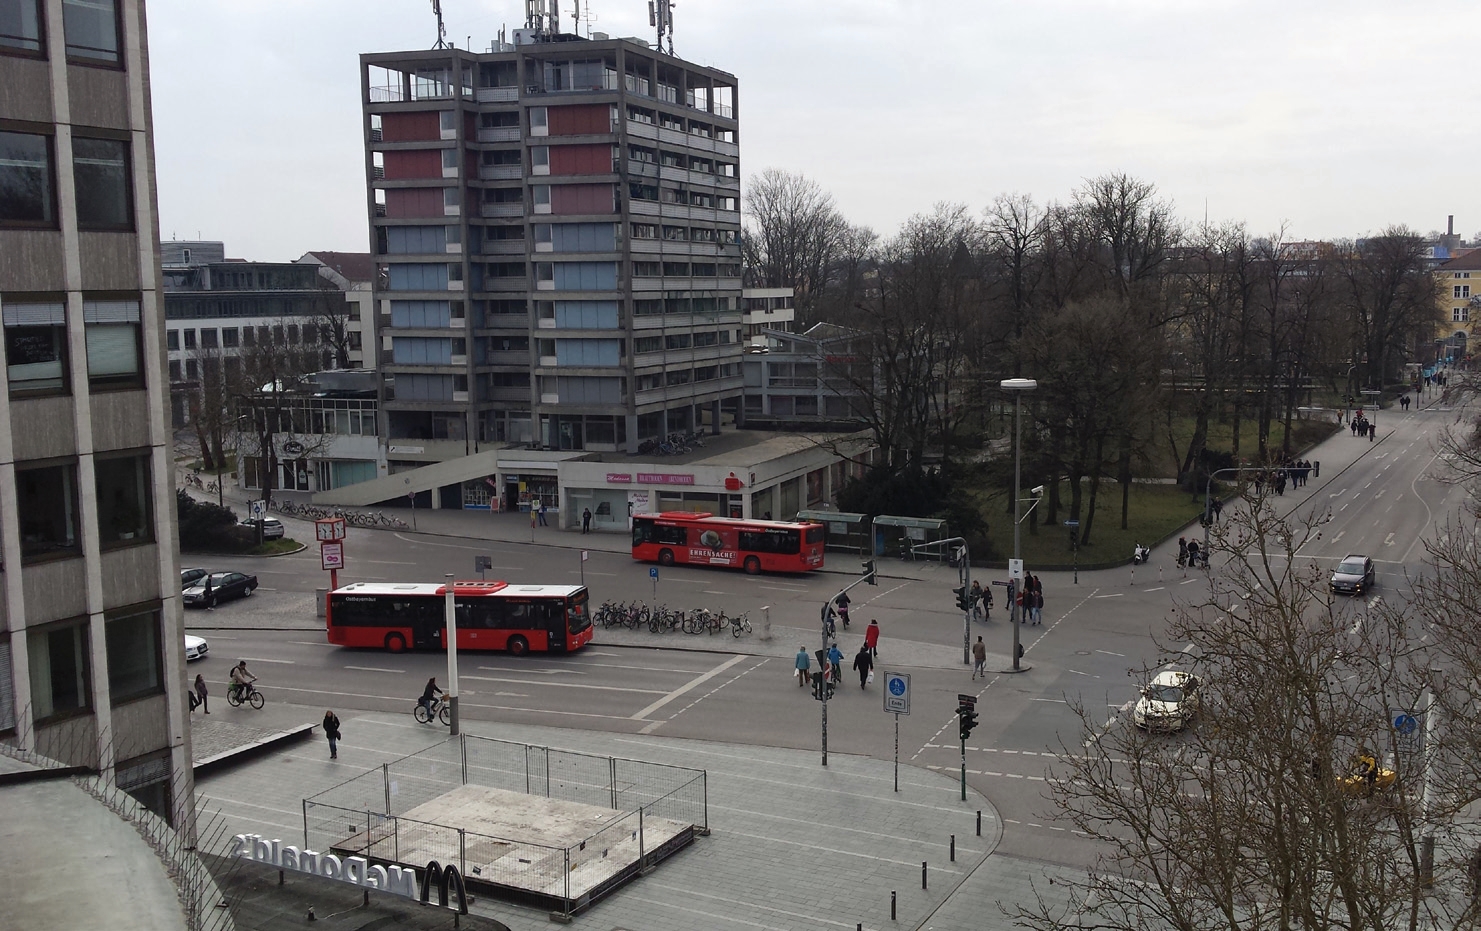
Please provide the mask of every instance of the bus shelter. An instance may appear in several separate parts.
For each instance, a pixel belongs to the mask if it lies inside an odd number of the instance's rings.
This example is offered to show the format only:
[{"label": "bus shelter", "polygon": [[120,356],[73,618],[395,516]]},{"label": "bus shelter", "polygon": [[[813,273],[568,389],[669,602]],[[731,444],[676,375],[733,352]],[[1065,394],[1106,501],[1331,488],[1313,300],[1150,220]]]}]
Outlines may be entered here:
[{"label": "bus shelter", "polygon": [[826,549],[831,550],[855,552],[862,555],[869,550],[870,520],[866,514],[825,510],[802,510],[797,513],[798,521],[816,521],[824,524],[827,532]]},{"label": "bus shelter", "polygon": [[920,518],[884,515],[874,517],[872,522],[873,548],[874,555],[897,555],[903,558],[913,558],[910,547],[943,539],[949,536],[947,522],[941,519]]}]

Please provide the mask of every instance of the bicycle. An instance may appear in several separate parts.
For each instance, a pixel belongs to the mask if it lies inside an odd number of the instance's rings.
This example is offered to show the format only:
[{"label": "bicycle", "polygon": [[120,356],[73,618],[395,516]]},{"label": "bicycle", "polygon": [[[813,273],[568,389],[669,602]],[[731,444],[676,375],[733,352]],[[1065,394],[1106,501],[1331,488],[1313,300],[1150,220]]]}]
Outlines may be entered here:
[{"label": "bicycle", "polygon": [[753,629],[747,613],[743,613],[735,617],[729,619],[730,626],[733,637],[738,638],[743,634],[751,634]]},{"label": "bicycle", "polygon": [[264,707],[265,699],[261,692],[257,690],[253,684],[248,683],[244,686],[228,688],[227,699],[229,704],[233,707],[238,707],[244,704],[249,704],[254,709],[259,710]]},{"label": "bicycle", "polygon": [[434,698],[428,703],[418,702],[413,710],[414,718],[420,723],[429,724],[436,720],[445,725],[450,725],[450,712],[445,702],[440,698]]}]

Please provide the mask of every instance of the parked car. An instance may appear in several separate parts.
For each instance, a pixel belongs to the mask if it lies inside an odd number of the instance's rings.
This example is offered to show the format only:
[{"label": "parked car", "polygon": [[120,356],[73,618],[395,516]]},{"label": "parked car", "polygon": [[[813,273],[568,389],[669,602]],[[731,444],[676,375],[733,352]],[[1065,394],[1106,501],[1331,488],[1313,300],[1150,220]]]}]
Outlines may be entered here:
[{"label": "parked car", "polygon": [[1376,584],[1376,572],[1373,561],[1367,555],[1351,554],[1343,558],[1331,576],[1330,585],[1332,593],[1347,593],[1356,595],[1372,589]]},{"label": "parked car", "polygon": [[1137,726],[1152,731],[1159,730],[1174,731],[1183,729],[1198,711],[1200,701],[1198,678],[1188,673],[1174,670],[1164,670],[1156,675],[1142,691],[1133,712],[1133,721]]},{"label": "parked car", "polygon": [[183,592],[183,600],[187,607],[213,607],[219,603],[248,596],[258,587],[258,579],[254,576],[229,571],[212,573]]},{"label": "parked car", "polygon": [[210,573],[210,570],[202,568],[181,568],[181,583],[182,591],[193,586]]},{"label": "parked car", "polygon": [[198,636],[186,634],[184,637],[186,662],[188,662],[206,657],[209,651],[208,643],[205,639]]},{"label": "parked car", "polygon": [[250,518],[242,521],[242,526],[251,528],[255,531],[259,522],[262,526],[262,536],[264,540],[282,539],[285,534],[285,527],[278,519],[269,517],[267,518]]}]

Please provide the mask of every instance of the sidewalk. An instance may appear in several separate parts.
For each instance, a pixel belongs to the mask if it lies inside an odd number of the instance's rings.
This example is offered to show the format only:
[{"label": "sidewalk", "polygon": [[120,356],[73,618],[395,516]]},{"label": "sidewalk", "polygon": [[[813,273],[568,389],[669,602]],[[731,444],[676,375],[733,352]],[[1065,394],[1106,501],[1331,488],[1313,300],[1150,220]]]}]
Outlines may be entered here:
[{"label": "sidewalk", "polygon": [[[988,857],[1001,834],[1001,820],[986,800],[970,788],[964,802],[956,779],[906,765],[899,769],[900,792],[894,793],[891,762],[834,754],[825,769],[814,752],[652,737],[477,723],[468,731],[495,738],[705,769],[708,773],[708,818],[713,833],[577,917],[572,927],[601,931],[617,927],[650,931],[782,931],[786,929],[929,928],[939,931],[977,931],[1012,928],[995,903],[1032,901],[1031,881],[1044,893],[1048,876],[1083,875],[1083,871]],[[401,715],[365,714],[345,721],[339,761],[329,761],[320,742],[292,748],[198,780],[198,794],[224,817],[226,837],[241,831],[285,838],[302,836],[301,799],[445,738]],[[517,931],[536,931],[550,926],[546,911],[480,897],[471,910]],[[275,928],[281,924],[257,924],[248,909],[235,910],[240,929]],[[379,914],[380,899],[372,896],[366,922]],[[890,893],[896,893],[897,920],[890,921]],[[289,876],[288,886],[297,887],[313,881]],[[921,889],[922,863],[927,864],[928,889]],[[982,836],[975,835],[977,811],[982,812]],[[951,835],[956,839],[956,862],[950,860]]]}]

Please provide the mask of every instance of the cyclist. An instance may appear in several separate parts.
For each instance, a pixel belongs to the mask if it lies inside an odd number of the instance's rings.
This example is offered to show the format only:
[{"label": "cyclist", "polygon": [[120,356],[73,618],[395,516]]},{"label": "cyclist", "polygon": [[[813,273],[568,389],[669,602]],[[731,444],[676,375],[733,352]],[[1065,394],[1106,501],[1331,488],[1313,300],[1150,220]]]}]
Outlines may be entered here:
[{"label": "cyclist", "polygon": [[838,616],[842,621],[844,628],[848,629],[850,621],[849,616],[849,608],[851,601],[846,592],[839,595],[836,601],[838,608]]},{"label": "cyclist", "polygon": [[245,660],[239,660],[238,664],[231,669],[230,676],[231,683],[230,688],[232,693],[240,699],[244,699],[249,693],[249,686],[258,678],[249,672]]},{"label": "cyclist", "polygon": [[426,709],[429,717],[433,716],[433,706],[437,696],[445,693],[437,684],[434,676],[429,679],[419,700],[418,704]]}]

